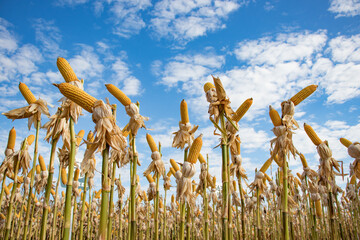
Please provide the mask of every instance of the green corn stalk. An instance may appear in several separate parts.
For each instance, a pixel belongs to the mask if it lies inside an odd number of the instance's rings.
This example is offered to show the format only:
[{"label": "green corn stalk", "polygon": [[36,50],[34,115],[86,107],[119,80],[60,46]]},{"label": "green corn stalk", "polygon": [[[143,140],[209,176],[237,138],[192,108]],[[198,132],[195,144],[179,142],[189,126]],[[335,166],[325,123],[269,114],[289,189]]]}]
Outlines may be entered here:
[{"label": "green corn stalk", "polygon": [[283,177],[283,189],[282,204],[282,208],[283,228],[283,239],[285,240],[289,240],[289,226],[288,207],[288,165],[287,158],[285,152],[283,152]]},{"label": "green corn stalk", "polygon": [[36,166],[36,162],[38,151],[38,139],[41,122],[39,121],[37,121],[36,129],[35,142],[34,153],[32,170],[31,171],[31,176],[30,185],[27,203],[26,215],[24,223],[23,235],[22,239],[25,240],[27,239],[28,225],[30,218],[30,212],[32,200],[31,201],[31,196],[33,189],[35,173]]},{"label": "green corn stalk", "polygon": [[108,174],[109,149],[109,146],[110,145],[106,144],[106,148],[103,150],[102,155],[103,159],[102,164],[102,182],[101,203],[100,217],[99,232],[99,239],[102,240],[106,240],[107,238],[107,221],[108,217],[109,199],[109,190],[110,190]]},{"label": "green corn stalk", "polygon": [[64,221],[64,225],[63,240],[69,240],[70,234],[71,221],[72,197],[72,188],[74,173],[74,167],[76,148],[76,141],[74,127],[74,121],[71,116],[69,120],[70,136],[70,141],[71,145],[70,148],[69,165],[68,176],[66,190],[65,200]]},{"label": "green corn stalk", "polygon": [[242,235],[242,239],[246,239],[246,235],[245,222],[245,205],[243,192],[242,185],[242,180],[241,176],[238,176],[238,182],[240,195],[241,205],[241,219]]},{"label": "green corn stalk", "polygon": [[58,189],[59,184],[60,180],[60,175],[61,166],[59,166],[59,172],[57,181],[56,186],[54,201],[54,212],[53,216],[52,229],[50,237],[50,240],[54,240],[55,235],[56,231],[56,225],[57,215],[58,211],[57,211]]},{"label": "green corn stalk", "polygon": [[206,176],[204,180],[203,196],[204,208],[204,239],[207,240],[209,239],[209,231],[208,214],[208,206],[207,189],[207,178],[209,166],[209,162],[208,155],[207,156],[207,169]]},{"label": "green corn stalk", "polygon": [[6,168],[3,175],[2,186],[2,187],[0,195],[0,211],[1,209],[2,204],[4,193],[4,186],[6,185],[5,183],[7,170]]},{"label": "green corn stalk", "polygon": [[[180,240],[184,240],[185,224],[185,200],[183,199],[180,204],[180,221],[179,234],[179,238]],[[187,159],[188,149],[186,148],[184,152],[184,163]]]},{"label": "green corn stalk", "polygon": [[107,239],[110,240],[111,240],[112,232],[112,217],[111,217],[113,210],[113,204],[114,186],[115,180],[116,166],[116,162],[113,162],[112,169],[111,183],[110,196],[109,209],[108,226],[108,234]]},{"label": "green corn stalk", "polygon": [[[20,159],[17,159],[16,162],[14,173],[14,182],[11,194],[9,205],[6,219],[6,223],[5,240],[8,240],[10,236],[11,226],[11,225],[13,218],[13,210],[14,204],[15,192],[17,189],[17,184],[18,186],[17,179],[18,176],[17,176],[20,164]],[[21,147],[22,152],[25,149],[27,141],[27,138],[25,138]]]},{"label": "green corn stalk", "polygon": [[48,213],[48,209],[47,207],[49,203],[50,194],[52,186],[53,177],[54,173],[54,161],[56,153],[56,146],[60,136],[58,135],[53,138],[51,142],[51,149],[49,165],[48,170],[49,168],[49,174],[46,187],[45,193],[45,197],[44,202],[42,219],[41,224],[40,240],[45,240],[46,236],[46,230]]},{"label": "green corn stalk", "polygon": [[85,208],[85,203],[87,190],[86,189],[87,187],[88,173],[85,173],[84,186],[82,201],[81,211],[80,224],[80,228],[79,239],[81,240],[83,239],[84,231],[83,222],[84,224]]},{"label": "green corn stalk", "polygon": [[131,143],[133,154],[133,155],[130,168],[131,170],[131,178],[130,195],[131,193],[130,200],[129,217],[130,217],[129,221],[130,229],[130,238],[131,240],[135,240],[136,238],[136,196],[137,176],[136,172],[137,170],[137,158],[136,153],[135,138],[135,134],[134,136],[131,132]]}]

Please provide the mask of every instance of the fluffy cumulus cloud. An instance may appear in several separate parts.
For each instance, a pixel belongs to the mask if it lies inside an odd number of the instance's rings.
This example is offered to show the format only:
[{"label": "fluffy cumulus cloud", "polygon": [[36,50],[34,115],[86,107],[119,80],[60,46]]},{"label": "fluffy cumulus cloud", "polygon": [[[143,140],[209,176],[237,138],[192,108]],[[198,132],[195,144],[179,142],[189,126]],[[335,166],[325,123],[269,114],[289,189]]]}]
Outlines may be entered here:
[{"label": "fluffy cumulus cloud", "polygon": [[126,94],[130,96],[135,96],[140,94],[142,90],[141,89],[141,84],[140,80],[133,76],[131,71],[130,70],[128,65],[125,61],[121,59],[117,59],[112,65],[112,69],[114,73],[114,75],[113,79],[115,79],[114,84],[118,86],[122,84],[121,90]]},{"label": "fluffy cumulus cloud", "polygon": [[360,1],[358,0],[331,0],[330,3],[329,11],[334,13],[337,14],[336,17],[348,17],[355,16],[360,14]]},{"label": "fluffy cumulus cloud", "polygon": [[243,4],[235,0],[190,0],[192,1],[184,0],[163,0],[156,3],[153,12],[153,17],[151,20],[151,27],[158,36],[183,41],[191,40],[197,37],[206,35],[208,33],[225,27],[224,20],[228,17],[230,13],[238,9]]},{"label": "fluffy cumulus cloud", "polygon": [[54,1],[55,5],[62,6],[73,6],[71,7],[78,5],[83,4],[88,2],[88,0],[57,0],[59,1]]}]

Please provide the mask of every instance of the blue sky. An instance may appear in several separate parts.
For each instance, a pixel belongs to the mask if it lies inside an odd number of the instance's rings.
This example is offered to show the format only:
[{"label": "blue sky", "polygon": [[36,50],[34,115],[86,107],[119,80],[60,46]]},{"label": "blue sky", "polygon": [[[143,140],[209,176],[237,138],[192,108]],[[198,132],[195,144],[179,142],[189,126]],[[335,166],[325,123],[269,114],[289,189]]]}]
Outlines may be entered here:
[{"label": "blue sky", "polygon": [[[200,125],[196,135],[204,134],[203,155],[210,154],[210,172],[220,180],[220,149],[213,149],[218,143],[218,137],[212,134],[214,128],[208,118],[206,98],[202,88],[204,83],[211,80],[211,75],[220,76],[230,98],[232,108],[236,109],[245,99],[252,97],[255,102],[240,123],[243,164],[252,181],[255,167],[259,168],[269,155],[272,125],[268,113],[268,106],[272,104],[279,112],[281,101],[286,100],[307,85],[318,84],[318,89],[312,96],[297,107],[295,116],[301,127],[294,136],[295,147],[304,154],[313,168],[317,170],[318,158],[315,147],[306,135],[302,127],[304,122],[311,124],[322,140],[328,139],[336,159],[344,161],[346,173],[351,159],[338,139],[344,137],[356,142],[360,133],[359,105],[360,81],[360,2],[356,0],[306,1],[267,1],[207,0],[189,1],[181,0],[93,1],[85,0],[25,1],[0,1],[0,112],[27,105],[18,90],[19,81],[26,83],[36,96],[44,99],[51,105],[50,112],[54,113],[62,94],[51,84],[64,81],[56,68],[56,58],[61,56],[69,61],[78,77],[85,80],[85,90],[94,96],[118,104],[118,125],[123,127],[129,119],[120,103],[107,92],[104,84],[113,83],[125,92],[133,101],[140,101],[142,115],[150,117],[147,125],[152,131],[139,130],[137,145],[142,166],[137,170],[140,176],[150,162],[150,150],[146,143],[145,135],[148,131],[163,147],[163,160],[168,171],[170,157],[182,162],[182,151],[171,148],[172,132],[177,131],[180,118],[179,106],[182,99],[187,100],[191,124]],[[18,131],[17,147],[25,136],[35,133],[33,128],[29,132],[25,120],[11,121],[0,115],[2,137],[6,136],[13,125]],[[83,129],[87,132],[94,129],[90,114],[84,113],[76,127],[76,131]],[[41,140],[39,152],[48,160],[50,145]],[[293,172],[301,172],[301,161],[292,159],[289,164]],[[128,167],[120,170],[124,186],[129,187]],[[78,151],[77,158],[81,162],[84,151],[83,147]],[[141,185],[145,190],[148,186],[147,179],[141,178]],[[6,137],[0,143],[0,150],[6,147]],[[97,169],[101,169],[99,154]],[[343,186],[344,181],[339,178],[337,182]],[[40,134],[42,140],[45,134],[43,129]],[[48,120],[43,116],[43,124]],[[100,180],[95,187],[100,188]]]}]

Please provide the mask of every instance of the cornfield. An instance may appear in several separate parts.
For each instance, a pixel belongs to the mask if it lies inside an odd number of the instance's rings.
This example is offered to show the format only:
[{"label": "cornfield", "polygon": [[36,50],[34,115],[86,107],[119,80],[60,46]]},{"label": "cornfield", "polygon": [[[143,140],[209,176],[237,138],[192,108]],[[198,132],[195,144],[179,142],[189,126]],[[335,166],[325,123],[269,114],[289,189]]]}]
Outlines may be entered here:
[{"label": "cornfield", "polygon": [[[157,143],[144,124],[149,118],[140,115],[140,103],[134,102],[113,84],[106,84],[106,89],[121,103],[130,119],[127,125],[122,129],[116,123],[117,105],[93,97],[84,90],[83,80],[79,80],[68,62],[63,58],[58,58],[57,66],[65,81],[55,85],[63,96],[61,103],[54,115],[50,116],[47,104],[42,98],[37,99],[23,82],[19,84],[19,90],[29,105],[2,114],[11,120],[28,119],[28,128],[35,127],[35,135],[30,135],[21,142],[20,149],[15,149],[16,129],[10,130],[4,159],[0,167],[1,194],[0,199],[0,239],[99,239],[103,240],[120,239],[226,239],[359,239],[360,220],[359,185],[360,173],[360,144],[343,138],[339,139],[354,160],[350,167],[349,181],[345,190],[336,185],[335,176],[346,176],[342,164],[333,158],[331,148],[326,140],[321,139],[310,125],[305,123],[303,128],[319,154],[319,167],[317,171],[310,168],[303,154],[298,151],[293,143],[292,136],[297,131],[302,131],[294,117],[296,106],[307,99],[318,87],[312,84],[281,104],[281,116],[274,107],[269,106],[269,117],[273,125],[274,138],[270,142],[271,149],[263,164],[255,172],[255,177],[249,185],[247,172],[254,170],[242,167],[241,140],[238,134],[240,121],[251,107],[254,99],[248,98],[235,112],[230,105],[230,101],[220,79],[213,76],[213,82],[204,84],[204,96],[209,103],[208,114],[214,128],[214,137],[220,138],[218,146],[221,151],[221,159],[211,159],[201,152],[203,143],[202,134],[196,133],[198,126],[192,126],[189,118],[187,101],[181,100],[179,130],[173,133],[172,147],[183,150],[183,160],[168,159],[170,168],[166,169],[161,151],[161,143]],[[136,170],[142,164],[136,148],[137,133],[142,128],[147,131],[146,140],[151,152],[151,162],[143,174]],[[95,128],[86,134],[83,130],[76,133],[74,128],[83,110],[91,113]],[[45,139],[51,146],[50,159],[44,159],[39,151],[39,132],[43,129],[46,133]],[[125,189],[121,181],[122,176],[116,176],[116,169],[130,165],[129,196],[125,196]],[[209,165],[215,161],[221,164],[221,181],[209,174]],[[300,157],[304,172],[293,174],[288,163]],[[75,162],[75,157],[80,147],[86,149],[79,167]],[[97,173],[101,178],[101,189],[94,189],[94,178]],[[140,178],[146,178],[149,183],[147,190],[140,188]],[[269,175],[268,170],[272,164],[278,167],[274,178]],[[96,153],[101,153],[101,169],[96,169]],[[59,160],[59,174],[55,176],[54,161]],[[176,195],[166,196],[171,187],[176,188]],[[66,185],[66,191],[59,192],[59,183]],[[28,148],[34,143],[34,153],[30,155]],[[79,176],[84,177],[83,187],[79,181]],[[44,115],[49,119],[41,126]],[[171,177],[175,180],[177,186],[172,186]],[[201,174],[196,176],[197,167]]]}]

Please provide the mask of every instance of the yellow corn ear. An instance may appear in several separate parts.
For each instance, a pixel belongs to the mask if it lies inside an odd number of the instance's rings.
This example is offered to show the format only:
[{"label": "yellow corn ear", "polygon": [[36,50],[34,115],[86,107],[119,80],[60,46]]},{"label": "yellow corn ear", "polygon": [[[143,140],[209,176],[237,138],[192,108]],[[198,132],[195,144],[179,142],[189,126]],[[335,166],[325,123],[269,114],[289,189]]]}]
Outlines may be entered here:
[{"label": "yellow corn ear", "polygon": [[94,141],[94,136],[92,131],[89,131],[88,135],[87,136],[87,141],[91,143]]},{"label": "yellow corn ear", "polygon": [[208,82],[204,84],[204,91],[205,93],[209,91],[209,90],[213,88],[214,90],[215,88],[215,87],[212,83]]},{"label": "yellow corn ear", "polygon": [[345,138],[340,138],[340,141],[344,146],[348,148],[352,143],[352,142]]},{"label": "yellow corn ear", "polygon": [[202,134],[199,135],[193,142],[189,150],[189,153],[187,158],[187,162],[190,162],[194,164],[196,163],[202,147]]},{"label": "yellow corn ear", "polygon": [[34,142],[35,138],[35,136],[33,135],[29,135],[27,138],[27,142],[29,146]]},{"label": "yellow corn ear", "polygon": [[356,182],[356,175],[355,174],[351,177],[350,182],[350,184],[354,185]]},{"label": "yellow corn ear", "polygon": [[146,202],[148,202],[148,198],[146,193],[144,189],[143,194],[145,203]]},{"label": "yellow corn ear", "polygon": [[57,66],[65,81],[68,82],[74,81],[78,81],[78,79],[75,73],[70,65],[66,59],[61,57],[58,57],[57,60]]},{"label": "yellow corn ear", "polygon": [[170,169],[167,174],[167,177],[171,177],[172,173],[172,171]]},{"label": "yellow corn ear", "polygon": [[64,185],[68,184],[67,183],[67,179],[66,168],[62,168],[61,171],[61,180]]},{"label": "yellow corn ear", "polygon": [[62,197],[65,197],[65,194],[63,190],[61,193]]},{"label": "yellow corn ear", "polygon": [[171,167],[170,170],[171,173],[175,176],[176,171],[175,171],[173,167]]},{"label": "yellow corn ear", "polygon": [[150,183],[154,182],[154,180],[152,176],[150,175],[152,174],[148,174],[146,177],[149,182]]},{"label": "yellow corn ear", "polygon": [[154,152],[158,151],[158,148],[153,138],[150,134],[146,134],[146,138],[149,146],[152,152]]},{"label": "yellow corn ear", "polygon": [[282,125],[282,121],[278,112],[270,105],[269,108],[269,114],[272,122],[275,127]]},{"label": "yellow corn ear", "polygon": [[52,189],[50,190],[52,195],[55,197],[55,191]]},{"label": "yellow corn ear", "polygon": [[77,135],[76,138],[76,145],[79,146],[85,133],[85,131],[84,130],[80,130]]},{"label": "yellow corn ear", "polygon": [[321,201],[320,200],[316,200],[315,203],[316,215],[319,217],[323,216],[322,215]]},{"label": "yellow corn ear", "polygon": [[10,191],[8,186],[4,185],[4,190],[6,194],[6,195],[10,195]]},{"label": "yellow corn ear", "polygon": [[254,99],[250,98],[246,100],[245,100],[236,111],[233,115],[232,118],[233,121],[238,122],[241,120],[241,119],[245,114],[251,106],[253,102],[253,100]]},{"label": "yellow corn ear", "polygon": [[322,141],[318,136],[314,130],[311,126],[305,123],[304,122],[304,127],[305,131],[309,137],[316,146],[320,145],[322,142]]},{"label": "yellow corn ear", "polygon": [[20,82],[19,85],[19,89],[21,93],[25,99],[28,103],[28,104],[32,104],[32,103],[36,102],[37,99],[35,97],[25,83]]},{"label": "yellow corn ear", "polygon": [[127,97],[125,93],[124,93],[118,88],[115,85],[111,84],[105,84],[106,87],[109,92],[125,106],[127,106],[131,104],[131,102],[130,98]]},{"label": "yellow corn ear", "polygon": [[236,191],[237,188],[237,184],[235,180],[232,181],[234,191]]},{"label": "yellow corn ear", "polygon": [[9,131],[8,143],[7,144],[7,149],[14,149],[15,145],[16,137],[16,131],[14,127]]},{"label": "yellow corn ear", "polygon": [[295,106],[297,105],[309,96],[316,90],[318,86],[316,85],[310,85],[304,88],[296,94],[290,99],[294,104]]},{"label": "yellow corn ear", "polygon": [[260,169],[259,171],[262,171],[260,172],[265,173],[270,166],[272,162],[273,159],[271,157],[267,160],[266,161]]},{"label": "yellow corn ear", "polygon": [[72,101],[87,111],[91,113],[94,111],[92,109],[97,99],[87,93],[83,90],[69,83],[62,83],[60,84],[54,84],[55,86],[59,88],[60,91],[64,96]]},{"label": "yellow corn ear", "polygon": [[80,169],[78,167],[75,171],[74,177],[74,181],[78,181],[80,173]]},{"label": "yellow corn ear", "polygon": [[175,202],[175,198],[173,194],[171,197],[171,202]]},{"label": "yellow corn ear", "polygon": [[170,159],[170,162],[172,166],[175,171],[176,172],[180,170],[178,169],[180,169],[178,165],[175,161],[174,159]]},{"label": "yellow corn ear", "polygon": [[6,218],[4,214],[0,213],[0,218],[4,220],[6,220]]},{"label": "yellow corn ear", "polygon": [[39,173],[40,175],[41,169],[40,165],[36,165],[36,171],[38,175]]},{"label": "yellow corn ear", "polygon": [[86,207],[89,208],[89,206],[88,202],[85,202]]},{"label": "yellow corn ear", "polygon": [[216,177],[214,176],[212,182],[214,187],[215,185],[216,187]]},{"label": "yellow corn ear", "polygon": [[301,174],[300,173],[296,173],[297,176],[300,180],[301,178]]},{"label": "yellow corn ear", "polygon": [[181,120],[182,124],[185,124],[189,122],[188,107],[186,102],[184,99],[181,101],[180,108]]},{"label": "yellow corn ear", "polygon": [[96,191],[95,198],[99,199],[101,195],[102,191],[102,189],[100,189],[97,193]]},{"label": "yellow corn ear", "polygon": [[308,165],[307,161],[305,157],[301,152],[300,155],[300,159],[302,163],[303,167],[303,168],[307,168],[308,166]]},{"label": "yellow corn ear", "polygon": [[198,159],[200,163],[205,164],[206,164],[206,162],[202,154],[200,152],[199,155]]},{"label": "yellow corn ear", "polygon": [[161,199],[160,198],[159,204],[159,206],[162,210],[163,206],[163,203]]},{"label": "yellow corn ear", "polygon": [[44,157],[43,159],[42,155],[39,155],[38,159],[41,169],[41,171],[46,171],[46,165],[44,161]]}]

